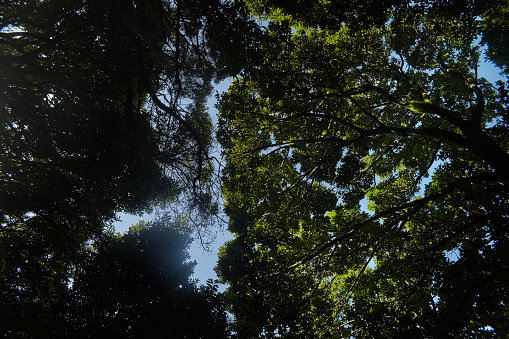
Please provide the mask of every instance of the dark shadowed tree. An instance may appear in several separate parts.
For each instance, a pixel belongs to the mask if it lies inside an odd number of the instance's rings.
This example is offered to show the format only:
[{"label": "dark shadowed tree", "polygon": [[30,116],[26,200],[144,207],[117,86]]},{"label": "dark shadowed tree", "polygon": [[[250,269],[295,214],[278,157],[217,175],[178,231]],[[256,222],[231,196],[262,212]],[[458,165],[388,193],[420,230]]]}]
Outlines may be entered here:
[{"label": "dark shadowed tree", "polygon": [[123,235],[112,235],[95,244],[87,256],[86,262],[75,275],[70,294],[70,300],[64,308],[68,327],[68,336],[75,338],[119,337],[142,338],[228,338],[227,318],[222,294],[217,291],[217,286],[210,281],[205,285],[198,287],[191,277],[195,263],[188,261],[189,257],[187,250],[191,242],[189,227],[162,219],[149,223],[140,223],[130,228],[129,232]]},{"label": "dark shadowed tree", "polygon": [[[254,27],[232,3],[217,1],[165,1],[83,0],[15,1],[7,0],[0,3],[0,291],[1,333],[11,335],[33,325],[49,335],[56,326],[49,320],[36,315],[52,308],[78,265],[88,239],[102,237],[101,232],[114,218],[117,212],[140,213],[155,206],[164,206],[170,202],[180,201],[197,225],[210,225],[209,217],[218,210],[212,195],[214,186],[211,178],[214,166],[210,153],[212,145],[212,124],[203,103],[211,90],[211,82],[238,71],[252,43],[244,38]],[[245,46],[241,52],[230,46]]]}]

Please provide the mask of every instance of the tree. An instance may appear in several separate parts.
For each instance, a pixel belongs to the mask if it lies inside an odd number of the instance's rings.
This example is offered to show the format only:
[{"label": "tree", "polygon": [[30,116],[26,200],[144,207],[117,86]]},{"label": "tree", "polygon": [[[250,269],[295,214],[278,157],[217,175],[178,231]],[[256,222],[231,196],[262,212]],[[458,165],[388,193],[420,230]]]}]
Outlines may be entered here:
[{"label": "tree", "polygon": [[211,89],[211,81],[229,74],[235,66],[225,67],[217,55],[225,49],[210,42],[240,19],[236,8],[213,2],[179,2],[153,1],[127,4],[122,1],[72,1],[63,6],[61,1],[34,1],[23,3],[9,1],[2,3],[1,32],[2,70],[2,189],[3,215],[6,223],[23,223],[29,213],[35,217],[59,212],[74,223],[97,223],[111,219],[114,211],[139,212],[172,198],[184,190],[192,190],[199,199],[198,185],[206,182],[212,167],[208,154],[211,146],[211,123],[203,104]]},{"label": "tree", "polygon": [[202,287],[197,287],[191,277],[195,263],[188,261],[189,257],[187,250],[192,240],[189,228],[181,223],[171,223],[164,218],[150,223],[142,222],[130,228],[129,232],[124,235],[113,235],[94,245],[88,255],[85,263],[75,276],[66,309],[68,328],[67,336],[76,338],[106,336],[118,336],[134,338],[165,338],[169,337],[186,338],[228,338],[226,313],[222,294],[217,291],[217,286],[210,281]]},{"label": "tree", "polygon": [[[259,51],[261,62],[238,77],[221,100],[221,142],[225,150],[224,193],[231,231],[237,236],[222,248],[218,268],[224,281],[230,284],[226,296],[235,320],[234,329],[239,337],[268,338],[350,337],[369,338],[413,337],[418,338],[507,336],[508,244],[507,235],[509,163],[507,124],[507,82],[489,83],[478,70],[482,50],[478,37],[497,7],[479,1],[473,2],[395,2],[367,1],[367,7],[353,1],[353,11],[342,11],[343,2],[304,1],[301,6],[287,8],[278,1],[248,2],[252,10],[269,20],[265,42]],[[488,51],[499,48],[487,38]],[[491,20],[507,30],[506,22]]]},{"label": "tree", "polygon": [[[9,1],[0,3],[0,224],[0,285],[2,314],[10,314],[9,323],[1,321],[3,335],[27,327],[43,309],[52,309],[79,264],[88,240],[101,238],[103,229],[113,221],[117,212],[140,213],[156,206],[179,200],[199,217],[198,225],[210,225],[209,217],[216,212],[217,206],[212,197],[213,190],[212,125],[203,101],[211,93],[211,82],[238,71],[239,65],[222,61],[237,56],[243,61],[242,53],[235,54],[231,44],[250,46],[241,34],[226,34],[234,29],[245,33],[254,27],[234,4],[218,1],[165,1],[83,0]],[[42,320],[33,327],[53,328],[49,321]]]}]

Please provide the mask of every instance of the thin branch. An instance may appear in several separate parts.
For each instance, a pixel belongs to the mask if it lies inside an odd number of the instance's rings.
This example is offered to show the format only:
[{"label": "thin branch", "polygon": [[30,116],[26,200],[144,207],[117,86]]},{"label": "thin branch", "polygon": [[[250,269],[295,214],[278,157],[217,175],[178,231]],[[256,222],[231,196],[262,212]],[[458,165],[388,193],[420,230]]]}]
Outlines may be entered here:
[{"label": "thin branch", "polygon": [[[382,218],[392,215],[397,214],[406,209],[412,208],[414,210],[409,213],[415,213],[415,209],[421,208],[429,202],[444,196],[465,185],[474,183],[500,179],[500,175],[489,172],[466,178],[459,178],[452,182],[445,188],[430,194],[420,199],[417,199],[402,205],[393,207],[377,213],[367,219],[345,228],[341,231],[342,235],[338,237],[333,237],[328,241],[297,262],[288,267],[290,269],[297,267],[313,259],[331,247],[349,238],[363,227]],[[400,220],[406,216],[402,214],[396,220]]]}]

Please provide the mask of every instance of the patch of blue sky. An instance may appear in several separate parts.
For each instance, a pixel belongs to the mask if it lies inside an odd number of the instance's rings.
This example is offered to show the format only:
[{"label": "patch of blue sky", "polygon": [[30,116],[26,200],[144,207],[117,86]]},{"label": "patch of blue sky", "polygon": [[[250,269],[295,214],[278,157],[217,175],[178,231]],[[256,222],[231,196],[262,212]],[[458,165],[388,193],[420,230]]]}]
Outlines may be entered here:
[{"label": "patch of blue sky", "polygon": [[[194,271],[193,278],[198,280],[200,284],[205,284],[208,279],[217,279],[217,275],[214,270],[217,260],[219,248],[226,242],[234,238],[228,231],[219,229],[215,232],[216,236],[211,245],[204,249],[200,242],[196,237],[191,246],[189,252],[191,257],[191,261],[196,261],[197,264]],[[144,214],[140,216],[120,213],[116,216],[120,219],[113,224],[115,231],[122,233],[127,232],[130,226],[134,225],[141,221],[150,221],[157,218],[157,212],[149,214]],[[217,84],[214,89],[213,94],[208,100],[206,105],[214,126],[218,126],[218,112],[215,106],[217,100],[216,96],[221,94],[227,90],[231,83],[231,79],[227,79]],[[218,159],[220,165],[222,161],[221,157],[220,149],[217,149],[210,155]],[[224,286],[220,286],[220,290],[224,290]]]}]

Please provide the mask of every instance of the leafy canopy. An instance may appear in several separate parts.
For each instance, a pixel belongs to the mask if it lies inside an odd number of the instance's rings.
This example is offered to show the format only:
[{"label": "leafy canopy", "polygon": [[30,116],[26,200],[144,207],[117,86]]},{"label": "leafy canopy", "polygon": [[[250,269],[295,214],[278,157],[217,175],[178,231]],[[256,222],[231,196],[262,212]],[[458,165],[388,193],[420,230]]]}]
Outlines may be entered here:
[{"label": "leafy canopy", "polygon": [[[257,65],[247,69],[234,82],[219,104],[221,115],[220,138],[227,164],[223,172],[226,207],[235,239],[223,246],[218,267],[224,281],[229,283],[227,297],[239,337],[262,338],[356,337],[367,338],[415,337],[420,338],[485,336],[491,331],[501,336],[507,335],[508,241],[507,235],[509,166],[507,123],[507,82],[490,83],[479,70],[484,42],[490,52],[502,47],[488,36],[478,39],[487,22],[506,30],[506,23],[496,18],[496,3],[472,2],[380,1],[349,2],[303,1],[291,8],[278,1],[247,1],[252,10],[269,21]],[[501,54],[491,53],[492,59],[505,68]]]},{"label": "leafy canopy", "polygon": [[[74,273],[79,270],[87,250],[86,242],[104,237],[103,231],[114,219],[117,212],[141,213],[157,206],[178,205],[178,214],[186,214],[196,228],[211,226],[210,216],[218,211],[214,198],[212,122],[203,104],[212,91],[211,83],[238,71],[252,45],[243,35],[256,29],[235,4],[218,0],[182,1],[69,0],[25,1],[6,0],[0,4],[0,314],[9,314],[11,321],[0,324],[3,334],[40,329],[32,336],[52,335],[51,329],[58,329],[52,313]],[[242,46],[247,48],[239,53],[230,46]]]},{"label": "leafy canopy", "polygon": [[167,217],[148,223],[142,222],[132,226],[125,235],[112,234],[95,244],[87,256],[84,264],[74,277],[72,288],[69,293],[65,307],[66,315],[67,336],[75,338],[91,338],[105,336],[119,336],[133,338],[164,338],[169,336],[180,338],[228,338],[228,328],[223,295],[217,291],[217,286],[210,281],[199,288],[191,278],[196,263],[189,261],[188,249],[192,240],[189,227],[183,222],[170,222]]}]

